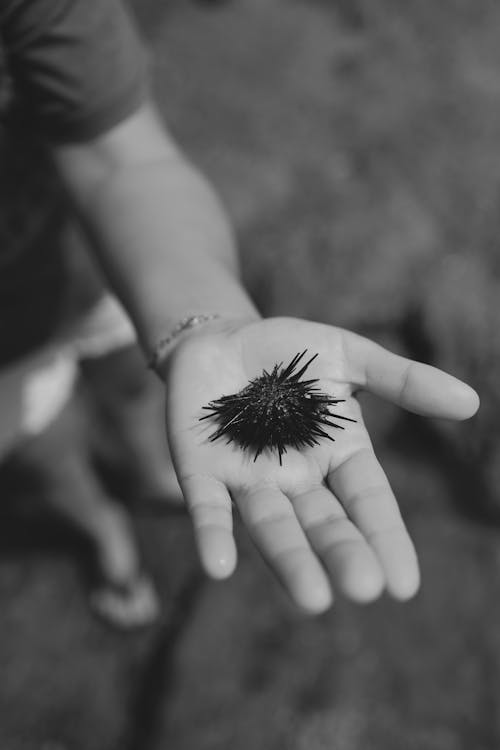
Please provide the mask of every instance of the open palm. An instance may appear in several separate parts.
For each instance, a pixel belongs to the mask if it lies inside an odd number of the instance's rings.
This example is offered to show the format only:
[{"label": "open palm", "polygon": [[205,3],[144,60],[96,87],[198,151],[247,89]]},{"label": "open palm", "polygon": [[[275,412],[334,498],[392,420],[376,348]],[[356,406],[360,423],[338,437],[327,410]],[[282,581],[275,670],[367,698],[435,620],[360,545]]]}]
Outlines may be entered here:
[{"label": "open palm", "polygon": [[[467,385],[432,367],[402,358],[355,334],[331,326],[287,318],[275,318],[229,327],[211,326],[192,334],[173,351],[168,375],[167,428],[177,474],[193,520],[200,557],[208,575],[223,579],[236,567],[236,551],[232,531],[232,500],[237,507],[256,545],[298,605],[315,613],[329,607],[336,589],[355,601],[369,601],[385,590],[403,600],[415,594],[420,582],[416,555],[384,471],[376,458],[354,393],[363,388],[422,415],[461,419],[471,417],[478,408],[478,395]],[[217,425],[210,420],[199,421],[204,414],[203,407],[222,396],[238,392],[254,379],[280,362],[289,363],[297,353],[307,349],[310,356],[317,354],[305,377],[319,379],[318,387],[333,398],[346,400],[330,410],[356,422],[340,422],[346,429],[324,428],[336,440],[321,439],[318,445],[299,450],[288,448],[281,466],[276,452],[265,451],[254,461],[255,454],[223,439],[209,441]]]}]

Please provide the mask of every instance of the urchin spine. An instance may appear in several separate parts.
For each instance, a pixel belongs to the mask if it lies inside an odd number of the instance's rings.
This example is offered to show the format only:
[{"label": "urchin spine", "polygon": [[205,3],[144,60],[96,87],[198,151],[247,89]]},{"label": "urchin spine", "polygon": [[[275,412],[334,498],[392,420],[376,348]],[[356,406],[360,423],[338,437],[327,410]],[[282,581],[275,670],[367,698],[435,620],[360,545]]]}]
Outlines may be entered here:
[{"label": "urchin spine", "polygon": [[357,420],[330,412],[329,407],[344,402],[344,399],[334,399],[315,386],[319,379],[300,380],[312,362],[318,357],[317,353],[298,369],[296,369],[308,350],[295,355],[285,368],[282,363],[275,365],[270,373],[264,370],[261,376],[255,378],[239,392],[212,401],[202,409],[210,411],[199,420],[213,419],[219,426],[209,437],[210,442],[224,437],[228,443],[234,442],[244,450],[249,449],[254,452],[254,462],[265,449],[278,451],[280,465],[288,447],[298,448],[318,446],[320,437],[335,441],[325,430],[325,426],[344,429],[342,425],[333,422],[332,418],[353,422]]}]

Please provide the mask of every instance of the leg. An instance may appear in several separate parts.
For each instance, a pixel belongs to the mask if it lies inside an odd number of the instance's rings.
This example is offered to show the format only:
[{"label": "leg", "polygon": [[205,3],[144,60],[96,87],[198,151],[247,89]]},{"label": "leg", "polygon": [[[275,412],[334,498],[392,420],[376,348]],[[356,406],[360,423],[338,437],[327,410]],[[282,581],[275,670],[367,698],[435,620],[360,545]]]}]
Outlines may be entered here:
[{"label": "leg", "polygon": [[34,477],[44,496],[56,511],[80,529],[92,543],[95,552],[101,583],[92,595],[91,602],[96,612],[115,625],[122,627],[133,627],[149,624],[158,615],[158,602],[152,585],[141,573],[138,551],[130,521],[123,508],[106,495],[96,478],[88,458],[84,424],[76,400],[71,400],[41,434],[28,438],[17,451],[17,462]]},{"label": "leg", "polygon": [[164,396],[162,387],[145,367],[143,358],[136,344],[131,344],[97,357],[80,359],[80,366],[86,387],[96,413],[97,429],[97,449],[108,458],[108,464],[115,465],[123,487],[129,497],[135,501],[156,499],[179,505],[184,502],[169,455],[164,424]]}]

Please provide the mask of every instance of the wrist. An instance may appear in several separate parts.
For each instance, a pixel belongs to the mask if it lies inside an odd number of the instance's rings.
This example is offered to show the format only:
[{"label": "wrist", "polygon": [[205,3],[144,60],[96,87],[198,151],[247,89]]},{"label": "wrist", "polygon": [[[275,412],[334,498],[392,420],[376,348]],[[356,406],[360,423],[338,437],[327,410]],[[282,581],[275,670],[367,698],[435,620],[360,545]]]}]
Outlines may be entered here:
[{"label": "wrist", "polygon": [[156,373],[161,380],[165,382],[171,356],[176,349],[187,341],[196,337],[217,334],[229,334],[248,324],[260,319],[258,312],[239,316],[221,313],[203,312],[184,316],[150,347],[148,362],[148,367]]}]

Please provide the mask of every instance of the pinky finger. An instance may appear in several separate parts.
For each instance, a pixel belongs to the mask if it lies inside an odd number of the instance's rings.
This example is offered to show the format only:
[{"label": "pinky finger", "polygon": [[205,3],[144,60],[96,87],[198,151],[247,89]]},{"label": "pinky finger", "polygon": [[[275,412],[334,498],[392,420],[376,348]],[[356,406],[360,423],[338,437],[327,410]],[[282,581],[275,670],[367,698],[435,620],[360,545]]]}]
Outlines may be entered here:
[{"label": "pinky finger", "polygon": [[216,579],[223,579],[231,575],[236,566],[237,556],[233,532],[232,508],[230,495],[225,486],[213,477],[206,475],[192,475],[180,481],[184,496],[192,518],[196,543],[202,566],[209,576]]}]

